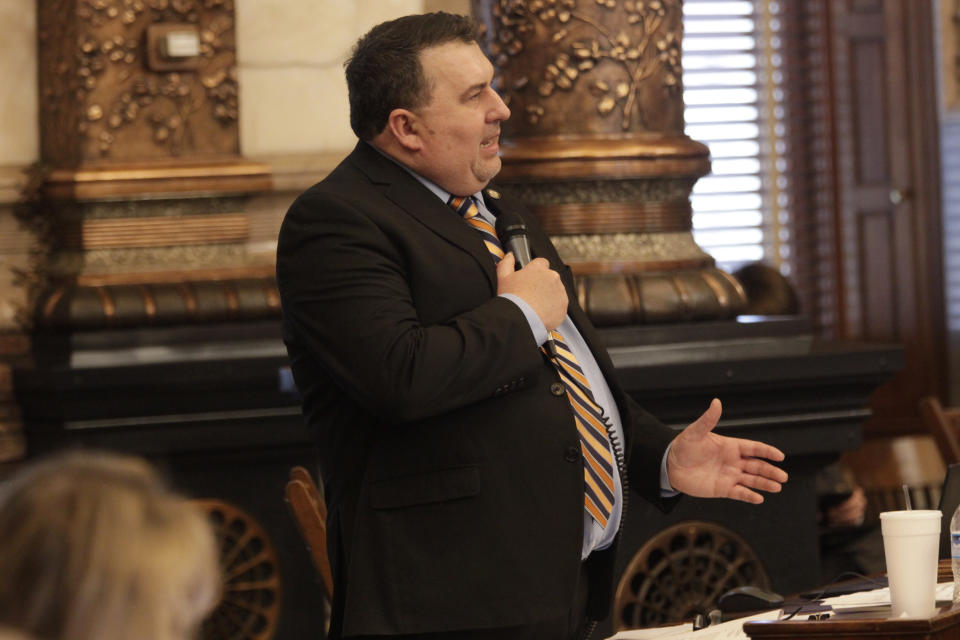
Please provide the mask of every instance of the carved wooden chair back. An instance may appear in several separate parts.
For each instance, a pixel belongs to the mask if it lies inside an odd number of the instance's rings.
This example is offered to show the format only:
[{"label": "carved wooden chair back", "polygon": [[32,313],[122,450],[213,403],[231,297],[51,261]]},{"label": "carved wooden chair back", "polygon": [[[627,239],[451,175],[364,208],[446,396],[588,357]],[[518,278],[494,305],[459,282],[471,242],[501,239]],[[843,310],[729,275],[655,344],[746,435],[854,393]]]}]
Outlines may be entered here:
[{"label": "carved wooden chair back", "polygon": [[934,439],[946,464],[953,464],[960,463],[960,408],[945,408],[936,396],[926,396],[920,400],[920,413],[924,424],[930,434]]},{"label": "carved wooden chair back", "polygon": [[717,606],[720,595],[733,588],[741,586],[755,586],[769,590],[771,583],[765,568],[752,548],[739,534],[719,524],[703,521],[683,521],[660,531],[644,543],[629,562],[620,579],[614,601],[614,631],[655,626],[692,620],[697,613],[705,615]]},{"label": "carved wooden chair back", "polygon": [[302,466],[296,466],[291,469],[285,490],[286,500],[288,504],[318,572],[321,577],[328,598],[332,599],[333,585],[331,568],[327,554],[327,542],[326,523],[327,511],[325,502],[310,472]]},{"label": "carved wooden chair back", "polygon": [[223,589],[220,602],[203,623],[199,636],[203,640],[221,640],[227,638],[238,640],[271,640],[275,635],[281,611],[282,589],[277,550],[267,532],[255,518],[233,503],[216,499],[198,499],[193,502],[208,514],[218,544],[223,574]]},{"label": "carved wooden chair back", "polygon": [[878,521],[880,512],[907,508],[903,488],[906,484],[913,509],[936,509],[939,504],[946,467],[934,439],[928,434],[917,435],[879,438],[868,440],[857,450],[844,454],[843,461],[851,470],[857,483],[862,486],[868,501],[866,519],[867,523]]}]

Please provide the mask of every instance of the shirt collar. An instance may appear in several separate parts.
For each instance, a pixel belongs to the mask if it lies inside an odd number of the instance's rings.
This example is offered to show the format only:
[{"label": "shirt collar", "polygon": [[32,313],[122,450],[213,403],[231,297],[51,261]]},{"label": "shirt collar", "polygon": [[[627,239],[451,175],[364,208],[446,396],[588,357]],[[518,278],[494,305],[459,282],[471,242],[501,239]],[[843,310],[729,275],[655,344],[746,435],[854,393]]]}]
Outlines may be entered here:
[{"label": "shirt collar", "polygon": [[[366,143],[379,153],[402,168],[406,171],[446,204],[450,199],[452,194],[428,179],[414,171],[370,142]],[[475,201],[482,203],[483,201],[481,190],[471,195]]]}]

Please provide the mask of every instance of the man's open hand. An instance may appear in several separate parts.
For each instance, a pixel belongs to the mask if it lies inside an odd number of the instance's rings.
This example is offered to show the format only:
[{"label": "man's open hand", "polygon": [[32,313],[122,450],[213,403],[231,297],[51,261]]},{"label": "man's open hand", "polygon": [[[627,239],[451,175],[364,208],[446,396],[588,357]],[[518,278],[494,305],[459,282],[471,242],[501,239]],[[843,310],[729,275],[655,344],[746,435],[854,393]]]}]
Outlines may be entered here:
[{"label": "man's open hand", "polygon": [[697,420],[684,429],[674,440],[670,448],[667,460],[667,471],[670,484],[678,491],[697,497],[723,497],[756,504],[763,503],[763,496],[755,491],[780,492],[782,483],[789,478],[784,471],[766,461],[770,460],[778,462],[784,460],[784,454],[776,448],[760,442],[718,435],[712,431],[721,416],[721,402],[715,398],[706,412]]}]

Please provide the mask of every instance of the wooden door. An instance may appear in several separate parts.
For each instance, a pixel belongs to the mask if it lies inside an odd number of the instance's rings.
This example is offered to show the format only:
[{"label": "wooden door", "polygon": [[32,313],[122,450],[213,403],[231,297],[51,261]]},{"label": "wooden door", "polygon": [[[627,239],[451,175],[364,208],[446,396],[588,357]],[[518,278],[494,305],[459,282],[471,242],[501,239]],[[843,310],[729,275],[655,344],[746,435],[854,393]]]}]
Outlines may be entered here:
[{"label": "wooden door", "polygon": [[[946,387],[945,324],[941,240],[940,179],[934,41],[933,0],[792,0],[788,16],[802,24],[794,49],[792,91],[805,93],[796,100],[797,112],[807,117],[796,144],[807,145],[806,181],[798,181],[806,188],[808,209],[796,212],[812,242],[799,250],[798,261],[806,261],[804,289],[816,322],[827,337],[904,344],[906,369],[873,395],[874,418],[868,424],[867,433],[903,433],[921,430],[917,403],[924,394],[941,394]],[[805,57],[818,57],[822,68],[812,67]]]}]

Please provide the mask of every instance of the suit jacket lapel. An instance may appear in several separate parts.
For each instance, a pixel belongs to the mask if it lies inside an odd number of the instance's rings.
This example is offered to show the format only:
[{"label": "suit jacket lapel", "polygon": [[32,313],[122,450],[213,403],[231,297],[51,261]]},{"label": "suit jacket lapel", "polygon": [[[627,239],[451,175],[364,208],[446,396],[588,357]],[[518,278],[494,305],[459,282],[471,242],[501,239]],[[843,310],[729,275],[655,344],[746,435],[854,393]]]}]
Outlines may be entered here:
[{"label": "suit jacket lapel", "polygon": [[357,167],[367,175],[373,183],[381,187],[385,196],[415,219],[432,231],[471,255],[485,274],[492,291],[496,292],[496,278],[495,267],[479,233],[463,221],[460,216],[431,192],[402,167],[364,142],[359,142],[350,157]]}]

